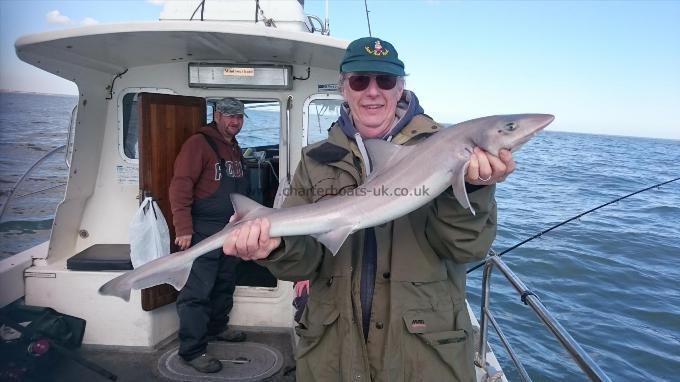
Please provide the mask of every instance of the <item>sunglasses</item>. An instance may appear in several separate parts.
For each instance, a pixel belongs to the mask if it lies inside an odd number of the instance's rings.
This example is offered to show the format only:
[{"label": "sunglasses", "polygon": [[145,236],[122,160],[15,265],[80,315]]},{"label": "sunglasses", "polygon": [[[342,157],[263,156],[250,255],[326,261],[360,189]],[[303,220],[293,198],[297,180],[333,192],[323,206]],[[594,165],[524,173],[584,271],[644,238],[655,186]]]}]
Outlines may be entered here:
[{"label": "sunglasses", "polygon": [[353,75],[348,78],[348,83],[350,87],[353,91],[362,91],[368,88],[370,84],[372,78],[375,79],[377,85],[380,89],[385,90],[389,90],[393,89],[396,85],[397,81],[397,76],[389,75]]}]

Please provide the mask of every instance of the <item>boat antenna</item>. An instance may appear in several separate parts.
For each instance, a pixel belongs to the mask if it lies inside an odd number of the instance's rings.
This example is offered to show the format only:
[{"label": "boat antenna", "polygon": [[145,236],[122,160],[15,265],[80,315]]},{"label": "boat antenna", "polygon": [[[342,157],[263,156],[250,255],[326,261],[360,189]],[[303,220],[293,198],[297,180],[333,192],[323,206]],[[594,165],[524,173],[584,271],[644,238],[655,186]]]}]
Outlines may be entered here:
[{"label": "boat antenna", "polygon": [[329,0],[326,0],[325,3],[325,16],[324,25],[322,29],[322,32],[326,31],[325,32],[326,35],[330,35],[329,16]]},{"label": "boat antenna", "polygon": [[364,0],[365,5],[365,9],[367,21],[368,29],[369,33],[369,37],[372,37],[370,22],[369,13],[370,12],[368,9],[367,4],[367,0]]},{"label": "boat antenna", "polygon": [[199,8],[201,9],[201,13],[200,18],[201,21],[204,21],[204,14],[205,0],[201,0],[199,4],[196,8],[192,14],[190,18],[190,22],[194,17]]},{"label": "boat antenna", "polygon": [[[618,198],[581,213],[563,221],[524,240],[503,251],[496,255],[499,257],[547,233],[561,226],[597,210],[632,196],[664,185],[673,182],[680,180],[680,176],[679,177],[639,190]],[[470,273],[475,270],[483,266],[486,262],[482,262],[469,269],[466,273]]]}]

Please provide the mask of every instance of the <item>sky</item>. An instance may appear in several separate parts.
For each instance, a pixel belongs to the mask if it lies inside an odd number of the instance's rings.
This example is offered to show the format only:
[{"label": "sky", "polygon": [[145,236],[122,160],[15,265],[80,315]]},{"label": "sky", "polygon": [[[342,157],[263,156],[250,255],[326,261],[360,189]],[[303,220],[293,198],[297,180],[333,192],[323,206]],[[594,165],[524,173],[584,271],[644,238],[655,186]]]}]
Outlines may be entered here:
[{"label": "sky", "polygon": [[[406,66],[406,87],[416,93],[426,112],[438,121],[452,123],[485,115],[532,112],[555,114],[557,120],[548,128],[552,130],[617,135],[680,139],[680,1],[526,1],[367,0],[372,34],[394,44]],[[96,23],[158,20],[164,0],[54,1],[0,0],[0,89],[63,94],[78,94],[74,84],[26,64],[15,58],[14,43],[18,37],[27,34]],[[369,35],[363,0],[330,0],[329,6],[331,36],[350,40]],[[323,17],[325,2],[321,0],[305,0],[306,13]]]}]

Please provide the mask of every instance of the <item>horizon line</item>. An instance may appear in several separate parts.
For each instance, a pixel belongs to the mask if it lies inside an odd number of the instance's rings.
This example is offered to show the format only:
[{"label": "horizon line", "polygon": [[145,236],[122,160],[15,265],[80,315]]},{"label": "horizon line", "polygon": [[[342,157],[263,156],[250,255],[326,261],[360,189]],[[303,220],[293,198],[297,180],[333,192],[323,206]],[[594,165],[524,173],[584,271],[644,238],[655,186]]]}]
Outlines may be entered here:
[{"label": "horizon line", "polygon": [[[544,131],[548,132],[569,133],[575,134],[594,135],[604,136],[619,137],[632,138],[655,139],[671,140],[676,141],[680,141],[680,138],[666,137],[651,136],[631,135],[609,134],[603,133],[596,133],[579,131],[561,130],[554,130],[549,128]],[[16,93],[23,94],[42,95],[53,96],[74,97],[76,98],[80,96],[77,94],[51,93],[28,91],[9,89],[0,89],[0,93]],[[454,123],[443,123],[444,125],[451,124],[456,124]]]}]

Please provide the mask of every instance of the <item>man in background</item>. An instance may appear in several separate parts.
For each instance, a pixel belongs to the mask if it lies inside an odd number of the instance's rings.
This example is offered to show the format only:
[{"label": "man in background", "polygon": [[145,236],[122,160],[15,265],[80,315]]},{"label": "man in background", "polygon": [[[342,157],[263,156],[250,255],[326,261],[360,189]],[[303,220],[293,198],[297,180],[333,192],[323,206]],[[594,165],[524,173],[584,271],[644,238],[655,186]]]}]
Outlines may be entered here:
[{"label": "man in background", "polygon": [[[234,210],[228,198],[231,193],[247,194],[247,180],[241,150],[235,138],[244,124],[244,104],[235,98],[224,98],[216,103],[212,122],[201,129],[184,143],[175,161],[174,173],[169,192],[176,236],[175,243],[182,251],[223,229]],[[196,259],[186,284],[179,294],[176,304],[180,322],[179,333],[180,344],[178,353],[185,362],[199,372],[214,373],[223,369],[220,361],[206,352],[209,339],[235,342],[245,341],[245,333],[228,328],[229,313],[233,305],[233,295],[235,290],[237,258],[223,256],[220,248]]]}]

